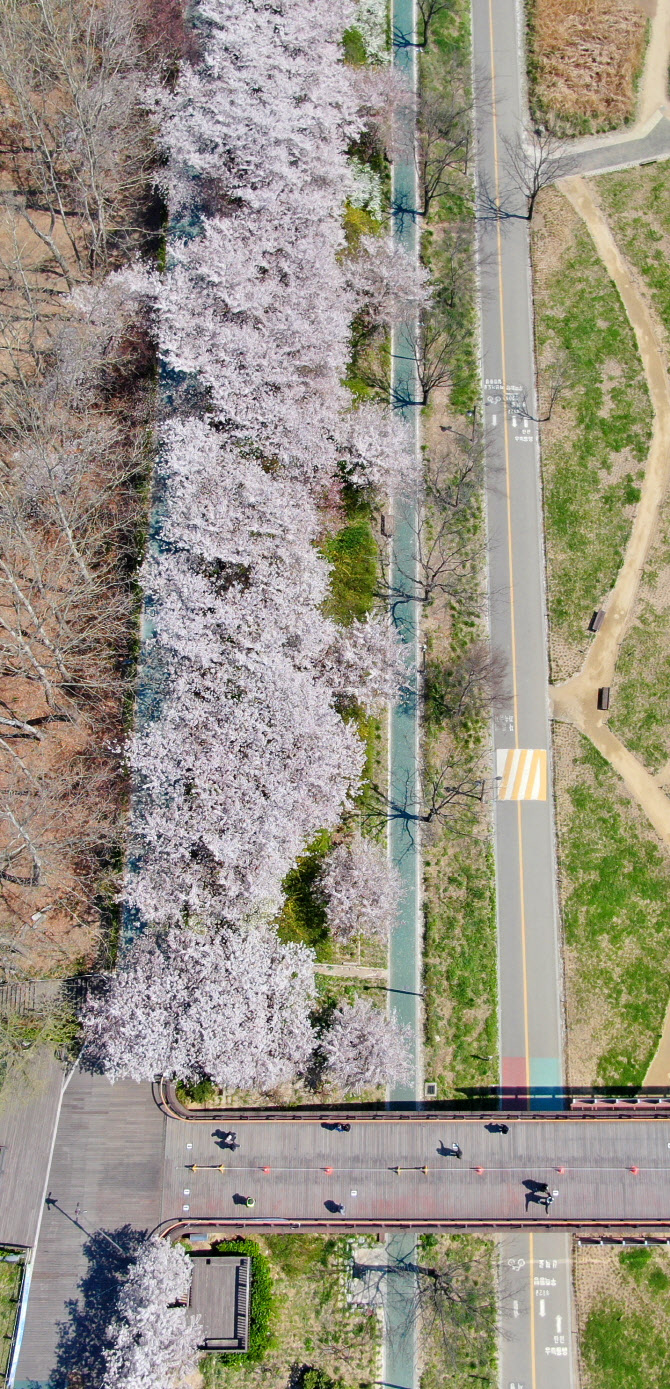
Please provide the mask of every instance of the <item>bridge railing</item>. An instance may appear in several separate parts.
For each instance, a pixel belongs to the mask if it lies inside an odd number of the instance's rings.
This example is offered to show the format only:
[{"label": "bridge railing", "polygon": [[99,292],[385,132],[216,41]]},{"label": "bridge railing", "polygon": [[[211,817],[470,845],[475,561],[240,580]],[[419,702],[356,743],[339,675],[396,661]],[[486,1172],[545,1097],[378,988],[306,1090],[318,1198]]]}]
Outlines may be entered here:
[{"label": "bridge railing", "polygon": [[185,1122],[206,1123],[224,1121],[239,1124],[246,1122],[394,1122],[472,1122],[539,1123],[584,1120],[637,1120],[659,1117],[667,1119],[670,1114],[670,1093],[659,1090],[641,1094],[624,1096],[566,1093],[564,1100],[566,1107],[535,1109],[528,1107],[533,1100],[537,1103],[538,1091],[499,1091],[499,1106],[459,1108],[448,1105],[378,1107],[373,1105],[328,1107],[320,1105],[283,1108],[266,1106],[255,1108],[230,1107],[199,1109],[187,1107],[179,1100],[173,1083],[157,1076],[153,1088],[155,1101],[168,1116]]}]

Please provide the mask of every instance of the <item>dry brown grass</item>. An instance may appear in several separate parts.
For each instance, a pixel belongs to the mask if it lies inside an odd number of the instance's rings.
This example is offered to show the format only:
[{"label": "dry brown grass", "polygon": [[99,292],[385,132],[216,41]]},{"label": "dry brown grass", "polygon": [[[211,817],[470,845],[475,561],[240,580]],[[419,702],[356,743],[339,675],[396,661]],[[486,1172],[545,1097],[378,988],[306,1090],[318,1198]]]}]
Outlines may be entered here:
[{"label": "dry brown grass", "polygon": [[536,117],[555,126],[560,134],[611,128],[630,120],[634,113],[637,80],[643,63],[649,6],[627,0],[533,0],[531,11],[531,42],[533,105]]}]

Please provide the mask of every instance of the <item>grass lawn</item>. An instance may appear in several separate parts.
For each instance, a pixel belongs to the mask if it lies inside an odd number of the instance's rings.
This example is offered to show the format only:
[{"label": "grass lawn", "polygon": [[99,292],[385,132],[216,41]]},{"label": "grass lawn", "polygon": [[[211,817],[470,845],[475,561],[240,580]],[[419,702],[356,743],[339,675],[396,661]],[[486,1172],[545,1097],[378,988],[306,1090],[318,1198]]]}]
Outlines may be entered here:
[{"label": "grass lawn", "polygon": [[580,1333],[585,1389],[662,1389],[670,1383],[670,1257],[665,1249],[631,1248],[622,1250],[594,1250],[586,1248],[577,1250],[577,1294],[580,1317]]},{"label": "grass lawn", "polygon": [[486,835],[453,842],[448,832],[444,830],[427,851],[426,866],[427,881],[424,950],[425,1028],[425,1073],[427,1080],[437,1082],[439,1100],[451,1099],[463,1087],[480,1087],[497,1083],[497,967],[494,870],[491,847]]},{"label": "grass lawn", "polygon": [[670,171],[664,163],[627,171],[599,176],[594,182],[618,243],[627,258],[638,270],[654,308],[666,332],[670,336],[670,264],[668,260],[670,249]]},{"label": "grass lawn", "polygon": [[[670,757],[670,506],[666,503],[652,548],[646,564],[631,624],[621,647],[612,696],[612,727],[626,744],[639,755],[652,772],[657,773]],[[670,171],[664,164],[598,178],[597,189],[621,248],[636,270],[665,338],[666,346],[670,348]]]},{"label": "grass lawn", "polygon": [[586,739],[565,725],[556,727],[559,859],[566,944],[566,976],[570,1083],[639,1086],[657,1045],[670,991],[670,864],[643,816],[628,800],[615,773]]},{"label": "grass lawn", "polygon": [[20,1294],[23,1274],[23,1264],[0,1261],[0,1381],[4,1384],[9,1362],[9,1357],[14,1329],[19,1307],[18,1299]]},{"label": "grass lawn", "polygon": [[267,1389],[285,1389],[301,1369],[307,1367],[319,1369],[351,1389],[365,1389],[378,1379],[377,1366],[380,1326],[376,1316],[348,1305],[346,1297],[346,1275],[351,1262],[352,1240],[305,1235],[274,1235],[255,1238],[259,1247],[269,1260],[274,1299],[271,1345],[261,1364],[222,1362],[219,1357],[209,1355],[203,1363],[207,1389],[248,1389],[261,1384]]},{"label": "grass lawn", "polygon": [[585,631],[592,612],[613,586],[629,534],[651,433],[651,406],[633,333],[617,292],[604,269],[581,222],[562,195],[550,189],[542,196],[532,238],[536,294],[536,322],[541,398],[546,396],[557,370],[567,384],[542,432],[552,676],[556,681],[568,677],[580,666],[586,647]]}]

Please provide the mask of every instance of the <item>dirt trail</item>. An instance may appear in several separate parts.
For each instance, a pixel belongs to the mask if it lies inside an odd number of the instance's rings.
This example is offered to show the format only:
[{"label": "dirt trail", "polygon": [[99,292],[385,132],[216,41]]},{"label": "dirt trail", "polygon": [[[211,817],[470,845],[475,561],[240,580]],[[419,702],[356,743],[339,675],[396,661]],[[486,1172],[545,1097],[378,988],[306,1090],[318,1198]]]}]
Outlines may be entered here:
[{"label": "dirt trail", "polygon": [[655,12],[651,22],[650,36],[640,83],[635,123],[635,128],[644,126],[661,112],[666,112],[668,108],[668,65],[670,54],[670,0],[657,0]]},{"label": "dirt trail", "polygon": [[[597,688],[611,684],[620,647],[632,610],[648,550],[654,535],[663,498],[670,482],[670,382],[651,316],[620,253],[591,185],[581,177],[563,180],[559,186],[587,226],[599,254],[619,292],[634,331],[647,380],[654,416],[653,432],[641,494],[623,564],[606,605],[606,617],[593,642],[579,674],[551,691],[554,718],[572,723],[589,738],[616,771],[666,846],[670,847],[670,800],[663,789],[664,776],[653,777],[608,727],[607,714],[597,711]],[[666,1086],[670,1078],[670,1008],[669,1004],[659,1045],[645,1078],[645,1084]],[[667,16],[670,12],[670,2],[658,0]]]},{"label": "dirt trail", "polygon": [[339,965],[317,962],[315,966],[315,973],[325,976],[344,978],[353,978],[369,980],[385,984],[387,982],[388,972],[386,968],[369,967],[355,964],[343,964]]}]

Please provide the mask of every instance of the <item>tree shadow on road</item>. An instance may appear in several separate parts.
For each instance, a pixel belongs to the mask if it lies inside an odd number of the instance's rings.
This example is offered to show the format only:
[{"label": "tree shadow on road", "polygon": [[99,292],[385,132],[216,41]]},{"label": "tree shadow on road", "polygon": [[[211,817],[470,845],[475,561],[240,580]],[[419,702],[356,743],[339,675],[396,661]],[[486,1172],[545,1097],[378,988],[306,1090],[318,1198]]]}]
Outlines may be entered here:
[{"label": "tree shadow on road", "polygon": [[104,1374],[103,1349],[107,1343],[106,1330],[115,1313],[121,1285],[140,1244],[146,1239],[146,1232],[126,1226],[107,1232],[100,1230],[93,1233],[82,1247],[89,1267],[78,1285],[79,1296],[66,1302],[67,1319],[57,1324],[59,1332],[55,1364],[48,1381],[49,1389],[70,1389],[74,1386],[85,1385],[87,1389],[102,1389]]}]

